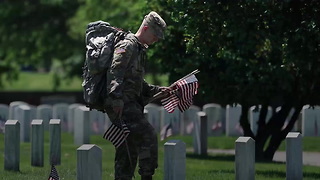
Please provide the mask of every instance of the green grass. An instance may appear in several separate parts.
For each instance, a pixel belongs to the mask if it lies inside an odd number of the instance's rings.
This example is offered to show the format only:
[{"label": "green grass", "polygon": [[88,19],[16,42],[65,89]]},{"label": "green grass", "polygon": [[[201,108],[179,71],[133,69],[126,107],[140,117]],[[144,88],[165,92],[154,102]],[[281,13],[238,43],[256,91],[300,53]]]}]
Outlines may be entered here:
[{"label": "green grass", "polygon": [[[235,179],[234,168],[234,155],[214,155],[210,154],[207,156],[194,155],[193,153],[187,153],[186,166],[186,180],[231,180]],[[35,180],[42,180],[47,178],[50,171],[48,150],[49,148],[49,143],[48,132],[45,135],[45,167],[32,167],[30,158],[30,143],[21,143],[20,150],[21,155],[20,172],[16,172],[4,171],[3,163],[4,161],[4,143],[0,143],[0,179],[3,180],[30,179]],[[74,145],[72,135],[68,133],[62,133],[62,140],[61,165],[56,167],[61,178],[65,180],[72,180],[76,179],[76,150],[78,146]],[[265,163],[257,162],[255,166],[256,172],[255,176],[257,180],[283,180],[286,176],[286,168],[284,163]],[[93,135],[91,138],[91,143],[97,145],[102,148],[103,155],[103,179],[113,179],[114,149],[111,144],[98,135]],[[234,148],[234,142],[236,138],[228,137],[209,137],[208,148],[224,148],[229,149]],[[159,166],[154,177],[155,180],[163,180],[164,141],[159,141]],[[303,166],[304,180],[314,180],[320,178],[320,174],[319,167],[307,166]],[[303,141],[306,146],[304,146],[304,151],[319,151],[320,144],[314,142],[319,141],[319,138],[304,138]],[[185,141],[188,148],[192,148],[192,136],[177,136],[166,139],[165,141],[172,139],[179,139]],[[0,133],[0,142],[4,142],[4,135]],[[317,147],[309,146],[310,143],[317,144]],[[136,171],[136,179],[140,179]]]},{"label": "green grass", "polygon": [[[0,88],[1,91],[52,91],[54,86],[53,85],[53,74],[51,73],[45,73],[25,72],[20,72],[18,80],[10,82],[4,81],[4,87]],[[79,78],[68,79],[62,80],[61,85],[57,90],[60,91],[80,91],[82,87],[81,86],[82,81],[79,76]]]},{"label": "green grass", "polygon": [[[211,136],[209,137],[208,138],[208,143],[207,145],[209,149],[234,149],[235,145],[235,140],[236,142],[237,137],[217,136]],[[320,152],[320,144],[318,143],[314,143],[320,141],[320,137],[303,137],[303,151],[314,152]],[[183,141],[185,142],[187,147],[192,147],[192,138],[189,136],[179,136],[178,138]],[[283,141],[280,146],[279,149],[279,151],[285,151],[285,141]],[[175,137],[171,137],[167,139],[177,138]]]},{"label": "green grass", "polygon": [[[21,72],[17,81],[10,82],[10,83],[6,81],[3,79],[4,83],[4,87],[0,88],[0,91],[52,91],[53,89],[53,74],[51,73],[47,73],[25,72]],[[81,88],[82,80],[80,76],[77,78],[67,79],[63,79],[61,83],[61,86],[56,90],[61,91],[82,91],[82,86]],[[148,83],[164,86],[167,86],[168,76],[166,75],[160,75],[156,76],[156,80],[152,76],[147,74],[145,78]]]}]

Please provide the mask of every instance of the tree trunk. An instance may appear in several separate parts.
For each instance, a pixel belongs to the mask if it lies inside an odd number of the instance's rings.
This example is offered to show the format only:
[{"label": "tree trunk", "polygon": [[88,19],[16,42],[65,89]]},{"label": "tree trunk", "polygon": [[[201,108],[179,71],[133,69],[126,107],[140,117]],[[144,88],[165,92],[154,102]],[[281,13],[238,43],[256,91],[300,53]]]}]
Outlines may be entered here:
[{"label": "tree trunk", "polygon": [[[264,158],[271,161],[273,158],[276,151],[279,147],[280,146],[282,141],[286,138],[287,134],[292,130],[297,119],[303,106],[301,105],[295,107],[295,110],[289,122],[286,127],[282,130],[277,130],[273,132],[268,146],[265,152],[264,153]],[[279,121],[278,119],[279,124],[277,125],[280,125],[283,121],[283,125],[287,116],[283,117],[284,116],[279,116]],[[286,112],[287,111],[286,109],[283,113],[283,114],[287,113],[287,115],[288,115],[290,111]],[[280,119],[280,118],[284,118],[285,119]],[[282,125],[283,126],[278,126],[280,127],[284,126]]]},{"label": "tree trunk", "polygon": [[[290,101],[288,102],[284,104],[279,112],[273,114],[273,115],[267,124],[266,125],[265,120],[265,116],[264,119],[259,119],[259,125],[258,132],[256,138],[256,159],[259,160],[265,160],[270,161],[273,159],[268,156],[270,155],[266,155],[266,151],[270,152],[273,149],[271,141],[274,143],[275,140],[271,138],[276,138],[277,140],[277,136],[276,134],[281,131],[281,129],[283,126],[286,118],[291,109],[292,105],[291,105]],[[272,136],[271,137],[269,144],[265,152],[264,147],[267,141],[270,136]],[[267,107],[264,107],[264,111],[266,111]]]},{"label": "tree trunk", "polygon": [[[255,155],[257,160],[264,160],[264,146],[266,143],[269,137],[269,135],[267,132],[271,131],[267,128],[266,123],[266,119],[268,111],[268,108],[269,104],[267,103],[265,104],[263,104],[260,111],[258,123],[258,130],[255,139]],[[273,115],[272,119],[274,117]]]},{"label": "tree trunk", "polygon": [[244,134],[244,136],[245,136],[249,137],[254,138],[254,135],[251,129],[250,124],[248,118],[248,114],[249,106],[247,105],[242,105],[242,110],[240,118],[240,124],[243,130]]}]

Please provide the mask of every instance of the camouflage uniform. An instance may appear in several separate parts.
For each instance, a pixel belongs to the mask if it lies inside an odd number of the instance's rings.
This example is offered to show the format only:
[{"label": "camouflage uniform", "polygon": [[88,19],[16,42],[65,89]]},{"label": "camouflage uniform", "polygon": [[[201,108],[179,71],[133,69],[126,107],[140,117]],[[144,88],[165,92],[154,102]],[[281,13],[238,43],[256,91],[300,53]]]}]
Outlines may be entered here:
[{"label": "camouflage uniform", "polygon": [[144,117],[143,109],[147,103],[149,98],[159,91],[159,87],[150,85],[144,81],[144,67],[146,59],[146,48],[140,43],[133,33],[129,33],[124,40],[117,43],[115,47],[114,56],[110,70],[108,73],[108,78],[107,82],[108,86],[109,98],[107,106],[107,113],[111,121],[118,125],[117,115],[112,111],[112,106],[123,106],[122,119],[127,125],[131,132],[127,138],[127,142],[133,168],[131,168],[127,150],[126,143],[124,143],[116,149],[115,164],[115,179],[132,179],[133,173],[139,159],[139,174],[143,176],[154,175],[154,170],[158,167],[157,160],[158,150],[157,135],[154,129],[148,121]]}]

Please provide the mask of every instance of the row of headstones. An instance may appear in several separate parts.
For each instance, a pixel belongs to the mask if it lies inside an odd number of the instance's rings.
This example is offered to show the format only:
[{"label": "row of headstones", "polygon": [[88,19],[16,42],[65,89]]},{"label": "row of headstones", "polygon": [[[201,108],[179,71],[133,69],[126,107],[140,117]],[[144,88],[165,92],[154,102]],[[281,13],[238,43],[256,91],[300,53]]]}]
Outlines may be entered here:
[{"label": "row of headstones", "polygon": [[[168,180],[182,180],[186,179],[186,147],[185,143],[179,140],[170,140],[164,144],[164,175],[163,179]],[[102,180],[102,151],[98,146],[91,144],[86,144],[77,149],[77,180],[89,180],[93,179],[98,180]],[[255,180],[255,141],[249,137],[239,137],[235,143],[235,180]],[[300,133],[291,132],[287,135],[286,140],[286,179],[303,179],[302,164],[302,139]]]},{"label": "row of headstones", "polygon": [[[77,108],[85,106],[82,104],[71,104],[61,103],[52,105],[42,104],[44,105],[34,106],[30,105],[24,102],[18,101],[10,102],[9,106],[5,104],[0,104],[0,128],[4,126],[5,121],[9,119],[15,119],[20,121],[22,127],[26,126],[26,125],[31,123],[31,120],[36,119],[42,119],[44,124],[44,130],[48,130],[49,124],[49,119],[60,119],[62,124],[62,132],[68,132],[73,133],[74,129],[77,124],[75,120],[77,115]],[[109,125],[110,123],[109,119],[107,115],[101,112],[96,110],[92,110],[89,114],[90,123],[89,123],[88,127],[91,127],[90,134],[102,134]]]},{"label": "row of headstones", "polygon": [[[101,149],[93,145],[89,145],[83,142],[84,145],[77,149],[77,173],[78,179],[101,179],[101,163],[102,157]],[[254,179],[255,148],[254,140],[247,137],[239,137],[236,142],[236,175],[237,179]],[[165,168],[164,179],[180,179],[181,177],[185,177],[185,144],[179,141],[174,140],[165,143]],[[5,125],[5,159],[4,163],[5,170],[10,170],[19,171],[20,159],[20,123],[16,120],[8,120]],[[298,133],[289,133],[287,137],[287,146],[286,150],[287,154],[287,177],[302,177],[302,148],[301,135]],[[42,120],[32,120],[31,153],[31,166],[43,166],[44,162],[44,128]],[[50,120],[49,130],[50,132],[50,151],[49,149],[50,164],[61,164],[61,125],[60,120]],[[201,140],[200,150],[194,147],[194,152],[198,154],[207,154],[206,139],[207,133],[200,133],[202,141]],[[200,131],[205,132],[206,117],[204,113],[199,115],[200,122],[199,129]]]},{"label": "row of headstones", "polygon": [[[5,124],[5,160],[6,158],[5,166],[9,169],[20,169],[16,166],[19,164],[20,142],[30,142],[25,139],[31,140],[31,159],[32,165],[37,166],[43,166],[44,140],[44,124],[43,120],[37,119],[31,121],[31,127],[30,131],[31,137],[29,137],[24,128],[29,126],[21,127],[20,121],[16,120],[7,120]],[[77,122],[74,130],[74,142],[76,145],[89,144],[90,142],[90,131],[87,127],[89,126],[89,121],[87,121],[90,114],[89,108],[82,106],[77,109]],[[50,163],[60,164],[61,144],[61,120],[57,119],[51,119],[49,124],[50,144]],[[194,146],[194,150],[197,154],[201,154],[206,153],[207,149],[207,141],[208,137],[206,131],[207,120],[207,116],[203,113],[198,113],[195,128],[193,142]],[[11,165],[13,162],[14,166]]]},{"label": "row of headstones", "polygon": [[[31,129],[26,130],[26,126],[21,127],[21,123],[17,120],[7,120],[5,124],[5,170],[19,170],[20,156],[20,142],[30,142],[25,140],[31,140],[31,165],[36,166],[43,166],[44,160],[44,120],[36,119],[31,121]],[[76,111],[76,115],[77,121],[74,131],[74,142],[76,145],[89,144],[90,142],[90,130],[88,129],[89,123],[88,119],[90,114],[90,110],[84,106],[80,106]],[[60,164],[61,158],[61,124],[62,124],[60,119],[51,119],[49,123],[50,145],[49,155],[51,164]],[[199,114],[201,127],[200,129],[197,124],[195,130],[194,137],[195,151],[200,153],[206,150],[206,144],[204,144],[207,140],[207,134],[202,132],[206,132],[204,129],[206,120],[206,116],[200,113]],[[31,137],[29,137],[27,131],[31,132]],[[22,111],[24,115],[27,112]],[[26,121],[21,121],[23,124]]]},{"label": "row of headstones", "polygon": [[[227,104],[226,108],[222,107],[218,104],[211,103],[203,106],[202,109],[196,106],[192,105],[189,109],[182,113],[177,109],[172,113],[166,112],[164,108],[155,104],[149,104],[144,108],[148,115],[147,117],[149,121],[155,128],[157,132],[160,132],[162,127],[164,127],[168,124],[171,124],[173,134],[187,135],[191,135],[195,127],[194,120],[196,120],[197,113],[203,111],[207,116],[208,123],[207,128],[207,133],[209,136],[226,134],[228,136],[239,136],[243,135],[243,131],[239,123],[242,108],[241,105],[231,106]],[[302,132],[302,136],[320,136],[318,129],[320,129],[320,106],[316,106],[313,108],[306,104],[303,108],[293,130]],[[257,132],[260,108],[255,106],[250,108],[248,116],[253,133],[256,134]],[[268,107],[267,122],[269,121],[273,113],[271,107]],[[292,109],[287,118],[285,126],[289,121],[295,109]],[[276,111],[278,111],[282,108],[277,108]]]},{"label": "row of headstones", "polygon": [[[8,106],[0,103],[0,129],[7,119],[15,119],[19,120],[22,126],[31,122],[32,119],[42,119],[44,122],[45,130],[48,130],[49,119],[61,119],[62,123],[62,131],[74,132],[75,121],[77,115],[76,110],[83,106],[82,104],[69,104],[61,103],[53,105],[40,105],[36,107],[20,101],[14,101]],[[196,106],[191,106],[188,110],[182,113],[177,108],[173,113],[169,113],[161,106],[149,103],[145,108],[146,117],[158,133],[160,133],[161,129],[170,123],[175,136],[176,134],[187,135],[191,135],[195,127],[194,121],[196,120],[197,113],[202,110]],[[215,135],[221,135],[225,132],[227,136],[239,136],[243,134],[241,126],[239,124],[239,120],[241,113],[241,106],[231,106],[227,105],[225,109],[219,105],[211,103],[203,106],[202,111],[206,113],[208,121],[207,132],[208,136]],[[305,105],[297,122],[294,130],[302,132],[303,136],[319,136],[318,129],[320,126],[320,107],[310,108]],[[108,116],[101,112],[95,110],[91,110],[89,116],[90,121],[87,127],[91,127],[90,134],[102,134],[109,127],[110,123]],[[257,125],[259,114],[259,109],[252,107],[249,112],[249,116],[252,132],[257,133]],[[267,116],[267,121],[272,116],[272,111],[270,107]],[[289,120],[290,116],[287,119]]]},{"label": "row of headstones", "polygon": [[[17,120],[7,120],[5,124],[5,128],[4,157],[5,161],[4,162],[4,169],[6,170],[19,171],[20,167],[20,144],[21,140],[20,135],[21,134],[20,127],[20,122]],[[33,120],[31,124],[31,165],[36,166],[43,167],[44,163],[44,127],[43,120]],[[49,160],[50,164],[56,165],[61,163],[61,121],[57,119],[52,119],[49,126],[50,136],[49,156]]]},{"label": "row of headstones", "polygon": [[[251,180],[255,179],[255,141],[250,137],[240,137],[236,140],[235,155],[235,171],[237,180],[241,180],[245,179],[247,180]],[[302,179],[303,174],[302,171],[302,135],[298,132],[290,132],[286,137],[286,171],[287,179]],[[195,129],[193,136],[193,145],[194,153],[200,155],[207,155],[207,148],[208,134],[206,133],[208,123],[207,122],[207,115],[203,112],[199,112],[197,115],[197,119]]]},{"label": "row of headstones", "polygon": [[[102,152],[101,148],[96,145],[92,144],[84,144],[77,149],[77,180],[102,180]],[[163,180],[182,180],[186,179],[186,147],[185,143],[179,140],[170,140],[164,144],[164,175]]]},{"label": "row of headstones", "polygon": [[[254,180],[255,178],[255,142],[252,138],[248,137],[240,137],[236,140],[235,155],[235,166],[236,180],[243,180],[241,179]],[[296,132],[289,132],[286,137],[286,179],[303,179],[303,166],[302,137],[300,133]]]},{"label": "row of headstones", "polygon": [[[97,180],[102,179],[102,151],[98,146],[90,144],[82,144],[77,150],[77,180],[89,180],[93,179]],[[7,120],[5,124],[5,132],[4,169],[11,171],[20,171],[20,124],[18,120]],[[180,173],[185,176],[185,172],[180,170],[181,166],[176,163],[181,163],[183,160],[183,164],[185,167],[185,144],[175,140],[165,143],[165,178],[163,179],[172,179],[170,178],[174,174]],[[32,134],[31,139],[31,166],[44,167],[44,125],[42,120],[33,120],[31,124],[31,130]],[[57,119],[51,119],[49,125],[50,138],[49,161],[50,164],[58,165],[61,164],[61,121]],[[176,161],[178,157],[180,160]]]},{"label": "row of headstones", "polygon": [[[5,161],[5,170],[12,170],[19,171],[20,157],[20,142],[25,138],[21,138],[21,123],[17,120],[7,120],[5,124],[5,155],[4,153]],[[31,122],[31,166],[43,166],[44,162],[44,125],[43,120],[36,119]],[[51,119],[49,123],[49,134],[50,139],[49,154],[49,158],[50,164],[61,164],[61,120],[57,119]],[[74,141],[76,145],[86,144],[90,143],[90,136],[88,128],[86,128],[88,124],[85,119],[89,114],[89,110],[87,109],[82,111],[81,120],[76,124],[80,124],[75,128]],[[82,127],[78,129],[77,127]]]}]

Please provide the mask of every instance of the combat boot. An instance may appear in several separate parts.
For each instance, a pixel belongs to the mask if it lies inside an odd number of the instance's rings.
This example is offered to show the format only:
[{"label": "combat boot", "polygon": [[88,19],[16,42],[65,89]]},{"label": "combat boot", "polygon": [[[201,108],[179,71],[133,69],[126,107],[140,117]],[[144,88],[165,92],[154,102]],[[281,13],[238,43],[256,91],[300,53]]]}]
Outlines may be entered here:
[{"label": "combat boot", "polygon": [[141,180],[152,180],[152,176],[141,176]]}]

